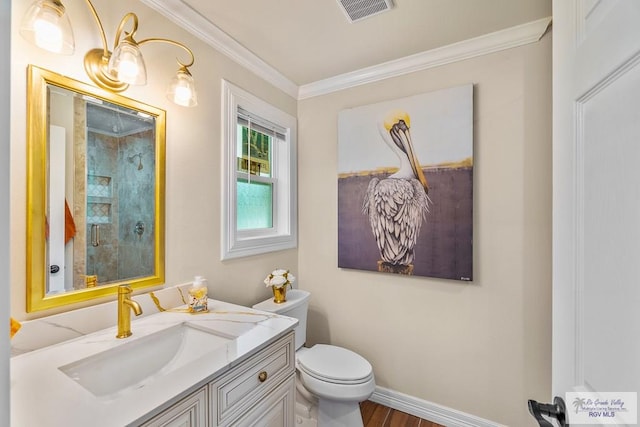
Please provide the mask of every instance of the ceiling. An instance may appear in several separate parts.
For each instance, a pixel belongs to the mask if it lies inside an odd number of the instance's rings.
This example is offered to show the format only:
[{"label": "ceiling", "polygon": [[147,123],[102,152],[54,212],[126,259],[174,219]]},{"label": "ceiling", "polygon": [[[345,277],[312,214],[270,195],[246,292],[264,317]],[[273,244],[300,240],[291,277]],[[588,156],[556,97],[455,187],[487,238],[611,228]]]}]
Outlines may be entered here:
[{"label": "ceiling", "polygon": [[124,107],[120,107],[114,104],[108,103],[99,103],[87,102],[87,128],[94,132],[115,137],[122,137],[153,129],[155,125],[154,119],[145,115],[141,115],[137,112]]},{"label": "ceiling", "polygon": [[551,0],[395,0],[395,7],[389,11],[350,24],[337,0],[154,0],[154,3],[172,3],[173,14],[183,15],[183,26],[189,26],[194,17],[202,18],[216,30],[220,30],[296,85],[301,86],[458,42],[551,16]]}]

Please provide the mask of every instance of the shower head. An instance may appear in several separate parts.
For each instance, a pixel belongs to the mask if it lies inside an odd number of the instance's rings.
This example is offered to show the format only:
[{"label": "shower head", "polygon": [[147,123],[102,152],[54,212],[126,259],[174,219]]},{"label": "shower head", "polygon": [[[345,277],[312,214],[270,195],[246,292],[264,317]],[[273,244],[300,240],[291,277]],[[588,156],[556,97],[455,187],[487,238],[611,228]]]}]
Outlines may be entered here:
[{"label": "shower head", "polygon": [[128,157],[128,161],[131,163],[133,163],[136,157],[138,157],[139,163],[137,169],[142,171],[143,167],[141,160],[142,156],[142,152],[139,153],[138,153]]}]

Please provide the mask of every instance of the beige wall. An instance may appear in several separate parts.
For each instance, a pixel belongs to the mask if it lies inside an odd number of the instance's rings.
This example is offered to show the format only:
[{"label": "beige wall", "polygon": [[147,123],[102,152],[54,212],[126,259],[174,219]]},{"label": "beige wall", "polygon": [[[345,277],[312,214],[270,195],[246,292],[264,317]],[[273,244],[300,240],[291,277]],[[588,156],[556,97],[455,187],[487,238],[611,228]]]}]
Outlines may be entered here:
[{"label": "beige wall", "polygon": [[[94,4],[103,21],[109,43],[113,43],[116,28],[120,18],[128,11],[136,12],[141,20],[137,39],[152,37],[169,37],[184,42],[195,52],[196,62],[191,70],[196,80],[199,102],[196,108],[188,109],[171,104],[165,97],[165,88],[177,68],[174,58],[181,54],[181,50],[162,44],[150,44],[143,47],[148,73],[148,86],[130,88],[123,95],[167,110],[166,217],[166,283],[170,285],[191,281],[194,275],[201,274],[208,278],[212,297],[243,304],[252,304],[269,296],[261,280],[275,267],[285,267],[297,271],[297,250],[292,250],[232,261],[220,262],[221,112],[221,79],[226,79],[292,115],[296,115],[297,101],[263,81],[139,2],[120,0],[95,0]],[[69,2],[68,7],[76,39],[76,53],[72,56],[54,55],[31,46],[18,35],[18,26],[29,2],[13,2],[12,21],[13,28],[11,76],[12,87],[11,102],[12,119],[11,129],[11,314],[18,319],[41,317],[61,310],[25,314],[25,293],[26,131],[26,66],[32,64],[90,83],[83,69],[83,54],[91,48],[100,47],[100,38],[94,22],[84,2]]]},{"label": "beige wall", "polygon": [[[511,426],[537,425],[527,412],[527,398],[547,400],[550,394],[551,357],[551,35],[546,35],[540,42],[299,102],[299,211],[300,219],[299,275],[301,286],[312,292],[308,343],[327,342],[346,346],[360,353],[373,364],[377,385]],[[337,268],[337,113],[343,109],[468,83],[474,83],[474,281],[470,283],[415,277],[411,278]]]}]

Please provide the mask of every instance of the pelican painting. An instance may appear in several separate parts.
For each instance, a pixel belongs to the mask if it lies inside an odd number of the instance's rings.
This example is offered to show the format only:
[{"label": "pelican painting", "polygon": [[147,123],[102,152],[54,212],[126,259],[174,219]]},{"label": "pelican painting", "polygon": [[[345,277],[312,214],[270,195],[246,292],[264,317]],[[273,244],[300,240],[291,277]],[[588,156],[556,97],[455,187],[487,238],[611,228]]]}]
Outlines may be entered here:
[{"label": "pelican painting", "polygon": [[473,276],[473,84],[453,87],[341,110],[338,115],[338,218],[337,236],[339,268],[362,270],[402,277],[417,276],[469,281]]},{"label": "pelican painting", "polygon": [[380,134],[385,142],[397,156],[400,163],[398,171],[383,180],[375,177],[370,180],[364,199],[362,211],[368,216],[370,224],[381,258],[378,262],[378,271],[405,274],[413,274],[414,249],[421,227],[429,208],[430,200],[428,195],[429,187],[413,146],[410,130],[410,117],[405,111],[397,110],[388,114],[378,125]]}]

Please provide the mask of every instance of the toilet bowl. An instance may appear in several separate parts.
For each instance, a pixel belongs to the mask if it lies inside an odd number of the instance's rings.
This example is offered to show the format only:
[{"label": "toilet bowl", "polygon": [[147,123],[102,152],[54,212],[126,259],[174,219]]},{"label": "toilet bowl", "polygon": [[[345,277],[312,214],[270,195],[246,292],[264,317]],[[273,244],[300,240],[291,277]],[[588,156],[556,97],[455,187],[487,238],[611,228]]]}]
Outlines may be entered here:
[{"label": "toilet bowl", "polygon": [[353,351],[333,345],[317,344],[310,348],[302,347],[306,339],[306,321],[310,292],[295,289],[288,292],[286,302],[278,304],[269,299],[253,306],[255,309],[283,315],[298,319],[299,323],[295,330],[296,354],[296,416],[298,425],[325,427],[353,427],[363,426],[359,403],[370,397],[375,388],[375,380],[371,364],[364,358]]}]

